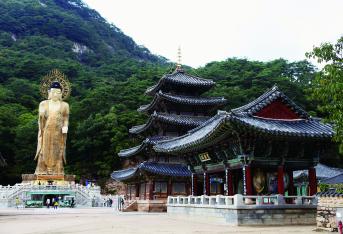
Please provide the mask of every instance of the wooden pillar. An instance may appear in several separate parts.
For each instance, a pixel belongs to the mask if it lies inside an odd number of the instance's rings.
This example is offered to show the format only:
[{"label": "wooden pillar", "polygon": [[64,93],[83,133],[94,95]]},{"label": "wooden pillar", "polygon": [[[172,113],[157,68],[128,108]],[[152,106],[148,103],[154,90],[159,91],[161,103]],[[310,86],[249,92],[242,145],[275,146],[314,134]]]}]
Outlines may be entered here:
[{"label": "wooden pillar", "polygon": [[294,182],[293,175],[293,171],[289,170],[291,171],[288,171],[289,179],[288,194],[289,195],[296,195],[294,189]]},{"label": "wooden pillar", "polygon": [[310,167],[312,168],[309,168],[308,172],[309,178],[309,195],[311,196],[316,194],[317,192],[317,184],[316,171],[314,167]]},{"label": "wooden pillar", "polygon": [[140,185],[139,183],[136,183],[136,197],[139,197],[139,193]]},{"label": "wooden pillar", "polygon": [[171,178],[169,178],[167,186],[167,196],[172,195],[172,183]]},{"label": "wooden pillar", "polygon": [[243,173],[243,186],[244,192],[243,190],[244,195],[252,195],[252,180],[251,169],[250,165],[246,165],[242,167]]},{"label": "wooden pillar", "polygon": [[192,196],[196,196],[197,194],[197,175],[194,173],[192,173],[191,178],[192,185],[191,186],[191,194]]},{"label": "wooden pillar", "polygon": [[226,167],[225,170],[225,174],[226,190],[226,194],[224,195],[230,196],[234,195],[233,192],[233,187],[232,174],[232,170],[228,167]]},{"label": "wooden pillar", "polygon": [[278,186],[278,194],[284,195],[284,178],[283,180],[284,176],[284,166],[278,166],[278,181],[277,179],[278,183],[277,182]]},{"label": "wooden pillar", "polygon": [[208,173],[206,171],[203,173],[204,177],[203,192],[204,195],[208,195],[209,197],[210,193],[210,182]]},{"label": "wooden pillar", "polygon": [[148,183],[148,187],[149,193],[148,200],[153,200],[154,183],[151,179]]},{"label": "wooden pillar", "polygon": [[127,196],[130,201],[132,199],[131,195],[132,197],[132,184],[128,184],[127,187],[128,185],[128,196]]}]

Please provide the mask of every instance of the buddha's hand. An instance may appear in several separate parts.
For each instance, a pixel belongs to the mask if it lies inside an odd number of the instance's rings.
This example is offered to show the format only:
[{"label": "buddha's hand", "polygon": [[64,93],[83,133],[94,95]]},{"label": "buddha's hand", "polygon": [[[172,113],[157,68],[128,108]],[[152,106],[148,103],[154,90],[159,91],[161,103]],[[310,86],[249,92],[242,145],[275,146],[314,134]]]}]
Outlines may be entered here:
[{"label": "buddha's hand", "polygon": [[67,134],[68,132],[68,128],[69,127],[66,126],[62,127],[62,132],[63,134]]}]

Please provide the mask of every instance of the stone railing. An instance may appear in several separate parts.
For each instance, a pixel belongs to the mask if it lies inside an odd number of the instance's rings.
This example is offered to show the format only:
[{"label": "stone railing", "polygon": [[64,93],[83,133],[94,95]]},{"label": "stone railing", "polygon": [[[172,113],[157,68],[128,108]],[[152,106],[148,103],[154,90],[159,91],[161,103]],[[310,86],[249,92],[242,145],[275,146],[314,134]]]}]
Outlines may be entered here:
[{"label": "stone railing", "polygon": [[284,196],[280,195],[260,196],[245,196],[239,194],[232,196],[225,196],[221,195],[213,196],[168,196],[167,211],[170,214],[185,215],[184,218],[192,218],[196,217],[197,220],[202,220],[206,222],[209,220],[223,224],[238,225],[258,225],[262,226],[269,225],[312,225],[316,223],[317,200],[315,196]]},{"label": "stone railing", "polygon": [[100,186],[87,187],[79,184],[71,185],[33,185],[29,183],[21,183],[11,186],[0,186],[0,206],[14,206],[16,197],[18,197],[22,200],[27,200],[26,193],[29,192],[43,192],[47,193],[51,191],[55,193],[59,192],[63,193],[67,191],[70,192],[75,192],[77,205],[86,206],[97,206],[102,203],[103,198],[100,194]]},{"label": "stone railing", "polygon": [[208,207],[229,208],[237,208],[252,207],[267,206],[271,207],[280,206],[289,207],[296,206],[300,206],[315,207],[317,204],[317,200],[315,196],[284,196],[280,195],[260,196],[245,196],[238,194],[232,196],[225,196],[221,195],[213,196],[204,196],[206,195],[198,196],[168,196],[167,206],[181,206],[200,207],[204,206]]}]

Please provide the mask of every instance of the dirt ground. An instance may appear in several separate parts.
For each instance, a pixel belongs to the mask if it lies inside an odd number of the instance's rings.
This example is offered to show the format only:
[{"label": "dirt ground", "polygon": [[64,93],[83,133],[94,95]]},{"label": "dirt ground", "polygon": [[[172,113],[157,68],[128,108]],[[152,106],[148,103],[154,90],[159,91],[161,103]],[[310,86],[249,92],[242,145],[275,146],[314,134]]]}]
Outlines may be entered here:
[{"label": "dirt ground", "polygon": [[157,233],[176,233],[180,234],[187,233],[197,233],[195,234],[206,233],[216,234],[223,233],[252,233],[256,234],[261,233],[271,233],[275,234],[288,233],[308,233],[315,234],[318,232],[314,232],[315,226],[254,227],[234,227],[224,224],[220,224],[204,220],[197,219],[197,217],[187,218],[180,216],[163,213],[120,213],[111,208],[77,209],[60,209],[56,210],[43,208],[44,209],[0,209],[0,234],[74,234],[78,233],[87,234],[96,234],[98,233],[105,234],[109,233],[114,234],[123,234],[130,233],[134,234]]}]

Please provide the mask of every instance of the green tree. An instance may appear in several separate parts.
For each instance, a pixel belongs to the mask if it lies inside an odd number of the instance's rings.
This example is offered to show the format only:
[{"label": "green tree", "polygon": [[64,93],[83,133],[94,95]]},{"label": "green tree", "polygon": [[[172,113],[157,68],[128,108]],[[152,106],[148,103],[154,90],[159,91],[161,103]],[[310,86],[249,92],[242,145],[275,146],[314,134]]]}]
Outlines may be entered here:
[{"label": "green tree", "polygon": [[340,152],[343,153],[343,36],[334,44],[328,43],[324,43],[319,46],[314,48],[312,52],[307,53],[307,57],[316,59],[320,63],[325,64],[322,70],[318,74],[314,81],[311,89],[312,93],[312,98],[319,101],[319,109],[327,115],[326,120],[332,123],[336,132],[335,139],[340,145]]}]

